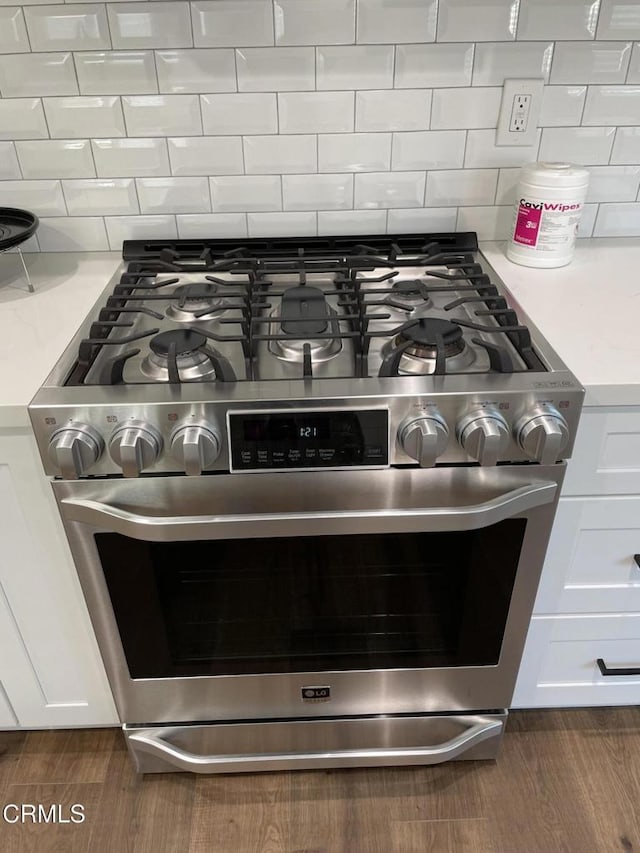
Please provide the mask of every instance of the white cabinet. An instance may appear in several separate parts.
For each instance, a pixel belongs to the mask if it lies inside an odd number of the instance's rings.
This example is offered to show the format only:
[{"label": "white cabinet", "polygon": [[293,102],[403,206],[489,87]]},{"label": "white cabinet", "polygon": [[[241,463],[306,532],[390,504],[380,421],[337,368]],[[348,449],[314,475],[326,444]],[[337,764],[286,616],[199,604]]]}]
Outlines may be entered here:
[{"label": "white cabinet", "polygon": [[29,431],[25,429],[0,429],[0,649],[0,727],[52,727],[109,725],[118,724],[115,709],[50,485],[43,473],[36,445]]},{"label": "white cabinet", "polygon": [[[573,455],[570,461],[548,550],[512,706],[518,707],[640,704],[640,406],[617,409],[586,409],[583,414]],[[638,669],[639,675],[602,675],[596,661],[600,657],[609,668]]]}]

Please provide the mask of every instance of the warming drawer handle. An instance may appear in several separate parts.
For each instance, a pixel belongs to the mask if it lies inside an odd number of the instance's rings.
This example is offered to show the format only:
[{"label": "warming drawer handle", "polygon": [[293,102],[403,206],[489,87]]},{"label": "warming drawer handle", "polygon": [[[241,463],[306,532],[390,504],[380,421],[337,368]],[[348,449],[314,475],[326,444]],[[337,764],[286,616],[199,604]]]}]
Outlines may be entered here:
[{"label": "warming drawer handle", "polygon": [[601,674],[603,677],[618,676],[640,676],[640,667],[618,667],[614,668],[608,667],[602,658],[598,658],[596,661]]},{"label": "warming drawer handle", "polygon": [[143,731],[129,735],[129,741],[134,743],[134,749],[164,760],[178,769],[198,773],[248,772],[287,769],[295,769],[297,765],[303,765],[305,769],[324,768],[331,766],[377,766],[407,763],[439,764],[455,758],[485,740],[498,735],[503,729],[503,721],[493,720],[474,724],[465,731],[450,740],[436,746],[404,748],[384,748],[246,755],[231,754],[215,755],[199,755],[187,752],[165,741],[161,736]]},{"label": "warming drawer handle", "polygon": [[171,541],[201,538],[229,538],[251,536],[301,535],[303,527],[308,526],[315,533],[328,533],[353,532],[353,523],[368,522],[371,529],[404,532],[415,530],[429,532],[473,530],[491,525],[552,502],[558,489],[555,482],[543,481],[514,489],[480,504],[421,508],[381,509],[279,513],[260,513],[190,516],[169,516],[143,515],[97,501],[65,497],[61,502],[63,518],[147,541]]}]

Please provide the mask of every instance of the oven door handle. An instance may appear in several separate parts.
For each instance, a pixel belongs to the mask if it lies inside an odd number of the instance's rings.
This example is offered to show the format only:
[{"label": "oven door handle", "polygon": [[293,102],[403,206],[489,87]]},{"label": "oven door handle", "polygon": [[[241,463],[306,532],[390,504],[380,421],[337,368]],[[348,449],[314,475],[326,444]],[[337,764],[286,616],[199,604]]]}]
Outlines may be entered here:
[{"label": "oven door handle", "polygon": [[66,498],[61,501],[63,518],[145,541],[181,541],[212,538],[257,538],[270,536],[340,534],[378,532],[421,532],[462,531],[483,528],[554,501],[557,485],[553,482],[540,482],[512,490],[480,504],[441,507],[328,511],[275,514],[255,513],[212,516],[171,516],[143,515],[118,507],[91,500]]},{"label": "oven door handle", "polygon": [[327,751],[245,754],[200,755],[186,751],[164,740],[160,729],[149,729],[127,735],[133,750],[161,759],[177,769],[202,774],[213,773],[271,771],[293,769],[315,769],[331,767],[372,766],[411,764],[439,764],[456,758],[483,741],[501,734],[504,724],[502,720],[490,720],[475,724],[446,742],[434,746],[332,750]]}]

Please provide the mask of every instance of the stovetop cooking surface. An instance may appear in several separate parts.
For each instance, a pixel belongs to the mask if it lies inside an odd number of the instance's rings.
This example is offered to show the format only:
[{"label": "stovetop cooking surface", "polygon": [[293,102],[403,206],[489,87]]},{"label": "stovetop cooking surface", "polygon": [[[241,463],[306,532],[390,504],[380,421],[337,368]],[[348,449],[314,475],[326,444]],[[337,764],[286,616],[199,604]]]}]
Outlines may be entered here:
[{"label": "stovetop cooking surface", "polygon": [[533,349],[530,334],[478,260],[476,235],[466,233],[451,235],[414,235],[362,238],[326,238],[226,241],[124,242],[123,254],[127,266],[80,346],[77,361],[66,381],[66,385],[106,385],[202,382],[224,384],[250,381],[527,372],[547,369]]}]

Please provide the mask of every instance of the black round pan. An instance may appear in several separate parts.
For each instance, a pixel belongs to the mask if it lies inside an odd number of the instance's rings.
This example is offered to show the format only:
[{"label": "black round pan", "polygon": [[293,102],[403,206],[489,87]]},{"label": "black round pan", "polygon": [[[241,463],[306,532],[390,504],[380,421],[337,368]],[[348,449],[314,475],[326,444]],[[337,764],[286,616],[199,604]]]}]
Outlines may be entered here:
[{"label": "black round pan", "polygon": [[38,227],[39,223],[38,217],[27,211],[19,209],[0,207],[0,252],[18,245],[25,241],[35,233]]}]

